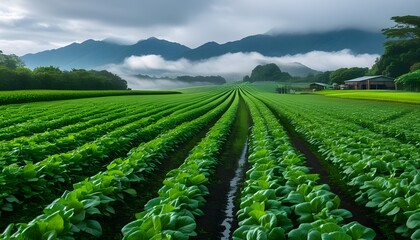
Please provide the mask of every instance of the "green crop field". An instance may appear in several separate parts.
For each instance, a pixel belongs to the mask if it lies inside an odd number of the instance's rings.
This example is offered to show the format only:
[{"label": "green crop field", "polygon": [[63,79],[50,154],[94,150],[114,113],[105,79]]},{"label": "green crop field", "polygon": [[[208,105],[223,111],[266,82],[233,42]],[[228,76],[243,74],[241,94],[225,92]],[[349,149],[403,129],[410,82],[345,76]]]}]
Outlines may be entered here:
[{"label": "green crop field", "polygon": [[407,103],[420,104],[420,93],[412,92],[395,91],[377,90],[329,90],[325,91],[320,91],[316,93],[326,96],[345,98],[357,99],[374,100],[383,101],[400,102]]},{"label": "green crop field", "polygon": [[[33,98],[28,92],[0,94],[0,239],[236,239],[288,239],[292,240],[309,239],[420,239],[420,108],[417,104],[418,95],[400,92],[397,98],[390,101],[391,92],[356,92],[338,91],[349,95],[332,98],[333,92],[325,92],[326,96],[315,94],[277,94],[272,91],[275,85],[234,84],[228,85],[179,89],[175,92],[138,92],[134,95],[76,92],[61,94],[38,91]],[[360,100],[360,96],[381,101]]]},{"label": "green crop field", "polygon": [[143,95],[166,94],[176,94],[180,92],[174,91],[158,91],[136,90],[132,91],[124,90],[17,90],[15,91],[0,91],[0,104],[21,103],[39,101],[48,101],[68,99],[87,98],[92,97],[109,96],[132,95]]}]

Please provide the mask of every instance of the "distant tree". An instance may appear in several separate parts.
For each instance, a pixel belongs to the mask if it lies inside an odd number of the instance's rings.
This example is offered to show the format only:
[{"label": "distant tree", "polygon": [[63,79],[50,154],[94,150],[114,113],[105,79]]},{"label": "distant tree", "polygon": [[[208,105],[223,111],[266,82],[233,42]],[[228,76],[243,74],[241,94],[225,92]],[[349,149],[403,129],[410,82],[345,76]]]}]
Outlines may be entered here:
[{"label": "distant tree", "polygon": [[0,65],[0,90],[16,90],[20,88],[19,84],[16,80],[16,75],[13,69],[10,68],[3,65]]},{"label": "distant tree", "polygon": [[34,78],[39,84],[39,88],[42,89],[63,89],[61,88],[60,88],[58,82],[61,78],[62,71],[58,68],[53,66],[48,66],[50,67],[38,67],[33,70],[33,74]]},{"label": "distant tree", "polygon": [[34,89],[38,88],[39,83],[35,81],[31,70],[25,67],[19,67],[14,70],[17,80],[21,82],[21,87],[18,89]]},{"label": "distant tree", "polygon": [[328,83],[330,82],[330,77],[331,71],[325,71],[327,72],[320,73],[316,75],[315,76],[315,81],[313,82]]},{"label": "distant tree", "polygon": [[415,63],[420,62],[420,16],[413,16],[410,15],[406,16],[397,16],[390,18],[397,23],[394,27],[383,29],[382,32],[389,40],[385,42],[385,52],[376,62],[369,73],[372,75],[376,75],[380,74],[392,77],[397,77],[410,71],[410,67],[414,65]]},{"label": "distant tree", "polygon": [[416,70],[416,71],[405,74],[396,79],[396,83],[403,86],[404,89],[410,91],[420,91],[420,70]]},{"label": "distant tree", "polygon": [[20,65],[12,55],[3,55],[7,57],[2,58],[3,60],[11,56],[8,61],[2,61],[8,63],[12,62],[10,59],[14,61],[15,65],[0,64],[0,90],[36,89],[55,89],[84,90],[127,90],[127,82],[119,77],[119,76],[104,70],[100,71],[80,69],[73,69],[70,71],[62,71],[58,68],[53,66],[35,68],[33,71]]},{"label": "distant tree", "polygon": [[249,79],[250,82],[263,81],[287,81],[291,79],[292,79],[292,77],[289,73],[285,72],[282,72],[279,67],[275,64],[274,63],[270,63],[270,64],[256,66],[252,71],[251,76],[248,78],[244,77],[244,81]]},{"label": "distant tree", "polygon": [[19,67],[23,67],[24,65],[23,61],[17,56],[13,54],[9,55],[3,54],[3,53],[0,49],[0,65],[11,69],[15,69]]},{"label": "distant tree", "polygon": [[249,76],[247,75],[243,77],[243,81],[246,82],[251,82],[251,80]]},{"label": "distant tree", "polygon": [[366,75],[368,71],[368,68],[364,68],[355,67],[351,68],[341,68],[331,72],[329,76],[330,84],[335,83],[339,84],[343,84],[345,80],[353,79],[354,78],[361,77]]}]

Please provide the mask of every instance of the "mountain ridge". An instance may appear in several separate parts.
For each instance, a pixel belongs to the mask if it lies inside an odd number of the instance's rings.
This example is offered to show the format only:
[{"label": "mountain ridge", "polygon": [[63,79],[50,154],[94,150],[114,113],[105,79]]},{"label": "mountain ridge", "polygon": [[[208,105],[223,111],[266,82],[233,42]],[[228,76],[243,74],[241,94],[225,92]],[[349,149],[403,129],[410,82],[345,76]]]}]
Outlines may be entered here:
[{"label": "mountain ridge", "polygon": [[132,56],[152,55],[159,55],[168,60],[177,60],[183,58],[193,61],[197,61],[219,56],[229,53],[248,52],[257,52],[265,56],[273,57],[278,56],[291,55],[313,51],[339,51],[344,49],[348,49],[357,54],[361,53],[378,54],[382,54],[383,50],[383,43],[386,39],[379,33],[375,33],[351,29],[342,30],[322,33],[298,34],[260,34],[248,36],[241,39],[220,44],[214,41],[208,42],[196,48],[190,48],[182,44],[152,37],[137,42],[131,45],[127,45],[109,42],[105,40],[101,41],[89,39],[81,43],[73,43],[61,48],[53,49],[31,54],[27,54],[21,57],[26,65],[30,68],[53,65],[64,69],[81,68],[93,69],[101,67],[108,64],[118,64],[123,62],[125,58]]}]

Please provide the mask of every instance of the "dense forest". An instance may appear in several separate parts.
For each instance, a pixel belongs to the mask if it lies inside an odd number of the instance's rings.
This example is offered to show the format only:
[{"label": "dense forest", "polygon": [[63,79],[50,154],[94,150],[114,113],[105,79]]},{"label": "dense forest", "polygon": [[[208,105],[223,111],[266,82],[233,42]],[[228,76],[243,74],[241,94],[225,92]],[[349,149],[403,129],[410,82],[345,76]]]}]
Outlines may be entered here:
[{"label": "dense forest", "polygon": [[127,89],[127,82],[116,75],[105,70],[99,71],[94,70],[74,69],[70,71],[63,71],[56,67],[51,66],[47,67],[39,67],[32,70],[25,68],[23,63],[20,58],[13,54],[9,55],[3,54],[0,50],[0,90],[12,90],[35,89],[55,89],[60,90],[64,89],[69,90],[123,90]]}]

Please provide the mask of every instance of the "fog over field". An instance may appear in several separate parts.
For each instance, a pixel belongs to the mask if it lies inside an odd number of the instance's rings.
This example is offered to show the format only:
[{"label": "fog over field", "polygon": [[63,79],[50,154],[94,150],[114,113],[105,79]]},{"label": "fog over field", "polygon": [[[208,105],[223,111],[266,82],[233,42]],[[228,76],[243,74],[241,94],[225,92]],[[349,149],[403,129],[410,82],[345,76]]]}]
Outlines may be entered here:
[{"label": "fog over field", "polygon": [[157,55],[137,56],[133,56],[126,59],[123,64],[113,65],[106,67],[122,76],[129,82],[131,86],[146,89],[167,88],[171,88],[174,86],[184,87],[189,85],[184,83],[162,79],[158,80],[143,79],[140,82],[138,78],[134,78],[130,75],[141,73],[157,76],[199,75],[220,75],[226,78],[228,82],[233,80],[240,80],[245,75],[250,74],[250,71],[257,65],[272,63],[277,63],[280,67],[291,65],[297,62],[315,70],[323,71],[345,67],[351,67],[355,66],[366,67],[370,67],[379,56],[376,54],[355,54],[346,49],[338,52],[332,52],[312,51],[304,54],[288,55],[281,57],[267,57],[255,52],[251,53],[235,53],[225,54],[221,56],[199,61],[192,61],[185,59],[173,61],[166,60]]}]

